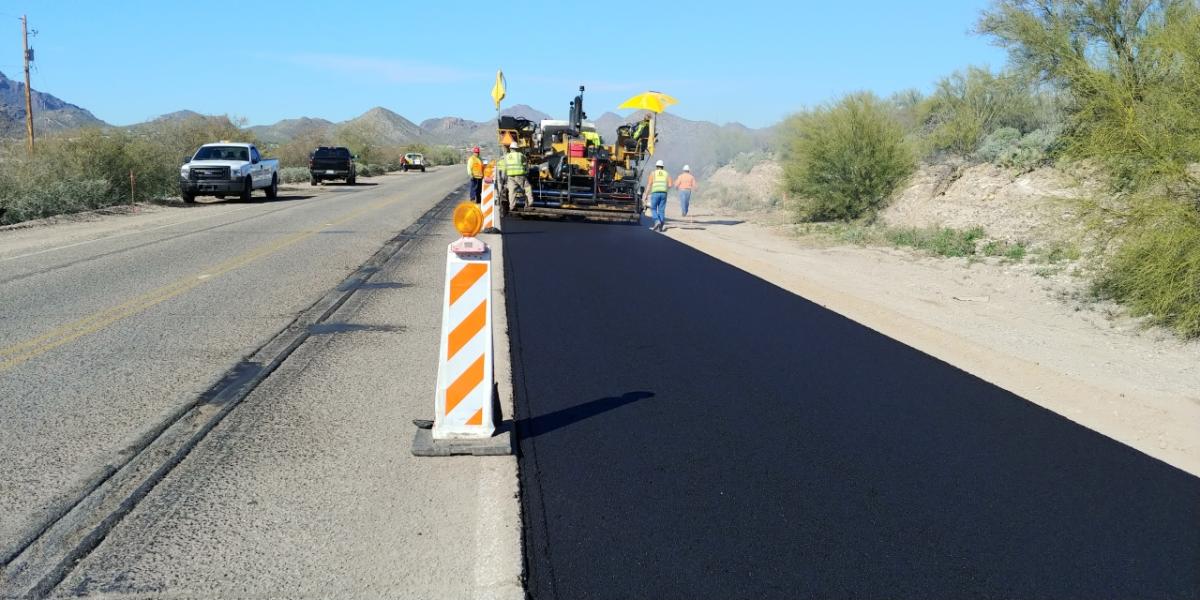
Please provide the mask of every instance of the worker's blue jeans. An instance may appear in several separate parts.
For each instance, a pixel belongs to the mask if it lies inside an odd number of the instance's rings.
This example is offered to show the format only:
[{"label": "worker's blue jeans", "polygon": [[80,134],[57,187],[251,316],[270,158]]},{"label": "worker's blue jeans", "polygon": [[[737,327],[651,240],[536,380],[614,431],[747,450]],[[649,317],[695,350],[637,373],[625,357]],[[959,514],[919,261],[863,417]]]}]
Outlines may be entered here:
[{"label": "worker's blue jeans", "polygon": [[692,192],[690,189],[681,189],[679,192],[679,199],[682,216],[686,217],[688,213],[690,200]]},{"label": "worker's blue jeans", "polygon": [[656,223],[665,223],[665,210],[667,199],[667,193],[663,192],[655,192],[650,195],[651,203],[651,214]]}]

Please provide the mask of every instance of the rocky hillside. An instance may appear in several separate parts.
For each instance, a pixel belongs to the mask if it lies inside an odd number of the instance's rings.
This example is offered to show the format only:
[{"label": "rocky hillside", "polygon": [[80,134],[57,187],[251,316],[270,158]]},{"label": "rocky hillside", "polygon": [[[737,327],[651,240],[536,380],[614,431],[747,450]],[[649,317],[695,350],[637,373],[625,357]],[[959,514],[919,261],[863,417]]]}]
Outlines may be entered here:
[{"label": "rocky hillside", "polygon": [[360,116],[337,125],[336,128],[342,130],[358,131],[367,134],[386,144],[399,145],[421,141],[424,132],[419,126],[406,118],[388,109],[381,107],[375,107]]},{"label": "rocky hillside", "polygon": [[[670,170],[677,171],[684,165],[689,165],[694,173],[702,177],[708,177],[721,166],[730,163],[738,154],[764,150],[770,145],[771,131],[767,129],[751,129],[737,123],[718,125],[710,122],[689,120],[667,112],[658,116],[657,125],[659,143],[656,148],[655,158],[664,160]],[[595,120],[597,129],[605,139],[611,139],[620,125],[641,120],[643,113],[635,113],[626,117],[607,111]]]},{"label": "rocky hillside", "polygon": [[272,125],[251,127],[250,129],[258,139],[266,143],[280,143],[315,132],[325,132],[333,129],[334,123],[325,119],[302,117],[293,119],[284,119]]},{"label": "rocky hillside", "polygon": [[[54,96],[34,89],[31,94],[34,113],[35,134],[51,133],[88,126],[103,126],[105,123],[83,108],[64,101]],[[25,114],[24,83],[7,78],[4,74],[0,72],[0,137],[19,137],[25,135]]]}]

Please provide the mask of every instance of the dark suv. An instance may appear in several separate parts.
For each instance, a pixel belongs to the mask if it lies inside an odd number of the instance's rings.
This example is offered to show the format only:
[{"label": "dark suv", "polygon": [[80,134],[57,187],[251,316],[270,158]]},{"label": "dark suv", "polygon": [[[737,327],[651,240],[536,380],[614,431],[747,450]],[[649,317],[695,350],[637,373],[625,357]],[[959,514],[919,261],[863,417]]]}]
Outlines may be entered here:
[{"label": "dark suv", "polygon": [[310,184],[314,186],[325,180],[340,179],[351,185],[356,184],[356,166],[354,162],[354,158],[349,149],[344,147],[319,147],[311,153],[309,165],[310,175]]}]

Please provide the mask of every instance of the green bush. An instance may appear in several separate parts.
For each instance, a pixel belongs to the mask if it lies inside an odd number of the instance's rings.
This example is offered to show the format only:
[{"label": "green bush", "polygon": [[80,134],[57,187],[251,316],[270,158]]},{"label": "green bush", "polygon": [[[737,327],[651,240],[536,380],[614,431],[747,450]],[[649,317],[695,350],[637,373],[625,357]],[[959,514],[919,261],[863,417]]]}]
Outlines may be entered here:
[{"label": "green bush", "polygon": [[1098,286],[1099,291],[1109,297],[1128,304],[1135,314],[1149,316],[1153,322],[1175,328],[1180,334],[1190,337],[1200,336],[1200,217],[1194,207],[1164,199],[1158,199],[1142,206],[1133,217],[1136,225],[1125,230],[1127,237],[1110,263]]},{"label": "green bush", "polygon": [[870,93],[860,93],[845,97],[835,104],[791,117],[780,127],[785,190],[802,198],[798,217],[805,221],[847,220],[874,216],[899,183],[909,176],[915,167],[914,157],[904,138],[904,132],[885,103]]},{"label": "green bush", "polygon": [[1021,242],[1012,242],[997,240],[992,240],[983,245],[979,252],[986,256],[997,257],[1002,257],[1010,261],[1019,262],[1024,259],[1029,249]]},{"label": "green bush", "polygon": [[975,255],[977,244],[986,234],[980,226],[966,230],[958,230],[950,228],[899,228],[886,231],[886,237],[893,245],[923,250],[944,257],[962,257]]},{"label": "green bush", "polygon": [[960,156],[971,156],[988,135],[1002,129],[1012,129],[1022,133],[1032,131],[1043,124],[1037,121],[1039,102],[1028,79],[1011,73],[994,74],[986,68],[970,67],[940,81],[935,92],[925,103],[926,143],[932,152],[946,152]]},{"label": "green bush", "polygon": [[1097,288],[1135,311],[1188,336],[1200,336],[1200,202],[1200,181],[1192,167],[1200,161],[1200,52],[1200,5],[1193,0],[1122,1],[1102,0],[1072,0],[1037,4],[1024,0],[996,0],[980,21],[979,31],[992,36],[1009,51],[1013,66],[1065,91],[1070,100],[1062,144],[1064,155],[1106,166],[1113,189],[1128,201],[1128,209],[1093,220],[1096,231],[1119,243],[1112,258],[1106,262]]},{"label": "green bush", "polygon": [[311,179],[310,170],[306,167],[285,167],[280,169],[279,174],[280,181],[283,183],[298,183],[307,182]]},{"label": "green bush", "polygon": [[359,164],[357,167],[357,174],[362,177],[371,177],[383,175],[388,172],[387,168],[383,165],[377,164]]},{"label": "green bush", "polygon": [[1047,164],[1050,160],[1058,141],[1058,129],[1039,129],[1024,135],[1017,129],[1006,127],[993,132],[985,138],[974,155],[976,159],[1023,171],[1028,171]]},{"label": "green bush", "polygon": [[[130,129],[83,129],[41,139],[33,156],[28,156],[20,142],[0,144],[0,222],[11,223],[29,219],[129,203],[135,197],[138,202],[178,196],[178,175],[182,157],[195,151],[201,144],[224,139],[254,142],[253,136],[240,128],[227,117],[196,117],[177,122],[157,123]],[[136,194],[131,185],[131,173],[135,179]]]},{"label": "green bush", "polygon": [[15,182],[10,180],[0,183],[0,223],[14,223],[57,215],[96,209],[116,204],[109,183],[104,180],[70,180],[46,177]]},{"label": "green bush", "polygon": [[750,173],[753,168],[771,159],[771,155],[766,152],[757,151],[755,152],[747,152],[739,153],[730,163],[735,170],[740,173],[746,174]]}]

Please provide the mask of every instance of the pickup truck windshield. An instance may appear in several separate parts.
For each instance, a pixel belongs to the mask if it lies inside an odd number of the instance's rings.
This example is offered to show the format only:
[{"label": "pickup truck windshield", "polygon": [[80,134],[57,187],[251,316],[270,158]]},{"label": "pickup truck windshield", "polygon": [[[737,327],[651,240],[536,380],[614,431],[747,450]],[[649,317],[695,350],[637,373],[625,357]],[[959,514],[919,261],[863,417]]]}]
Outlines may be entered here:
[{"label": "pickup truck windshield", "polygon": [[216,160],[249,161],[249,153],[247,147],[229,146],[207,146],[199,149],[193,160]]}]

